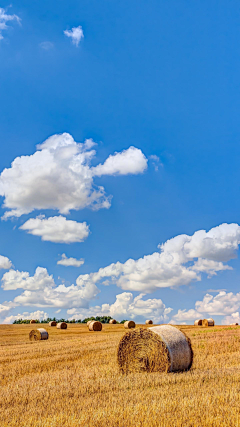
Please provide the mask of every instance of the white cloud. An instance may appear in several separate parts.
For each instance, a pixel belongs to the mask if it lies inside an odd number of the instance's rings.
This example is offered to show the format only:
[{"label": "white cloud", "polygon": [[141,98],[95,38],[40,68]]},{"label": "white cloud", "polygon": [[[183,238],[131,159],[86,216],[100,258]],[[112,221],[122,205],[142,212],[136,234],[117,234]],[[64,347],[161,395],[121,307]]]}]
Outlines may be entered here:
[{"label": "white cloud", "polygon": [[30,234],[37,236],[41,236],[42,241],[48,241],[56,243],[69,243],[82,242],[88,237],[89,233],[89,227],[86,222],[80,223],[75,221],[69,220],[62,216],[58,216],[46,218],[43,216],[38,216],[40,217],[30,219],[23,224],[20,229],[25,230]]},{"label": "white cloud", "polygon": [[134,298],[133,297],[132,293],[126,292],[122,292],[124,293],[116,295],[116,301],[112,304],[104,304],[100,306],[91,307],[87,310],[79,310],[75,308],[67,310],[68,314],[72,315],[71,319],[76,318],[85,318],[83,317],[102,315],[110,316],[118,320],[122,320],[123,318],[130,319],[135,319],[139,317],[143,317],[152,319],[155,323],[159,323],[168,319],[168,315],[172,310],[171,308],[167,308],[164,304],[161,299],[151,299],[143,300],[144,294],[141,294]]},{"label": "white cloud", "polygon": [[38,310],[36,311],[31,313],[27,312],[23,312],[22,314],[15,315],[11,315],[5,318],[3,322],[5,324],[9,324],[13,323],[14,320],[22,319],[25,320],[29,320],[33,319],[41,321],[41,320],[45,320],[48,318],[48,314],[43,311]]},{"label": "white cloud", "polygon": [[54,44],[53,43],[49,41],[44,41],[46,42],[41,42],[39,45],[42,49],[47,50],[49,50],[53,48],[54,46]]},{"label": "white cloud", "polygon": [[50,288],[54,286],[54,280],[52,276],[48,275],[47,268],[37,267],[34,276],[30,276],[28,272],[21,272],[17,270],[11,270],[3,275],[2,282],[3,283],[2,288],[5,290],[14,290],[19,289],[34,290],[38,290],[42,289],[43,290],[46,288]]},{"label": "white cloud", "polygon": [[229,316],[227,316],[223,319],[222,324],[225,325],[229,325],[233,323],[238,323],[240,326],[240,313],[238,312],[234,312],[236,313],[233,313]]},{"label": "white cloud", "polygon": [[163,165],[160,160],[160,158],[156,155],[150,155],[149,158],[151,160],[153,165],[156,172],[159,170],[159,166],[163,167]]},{"label": "white cloud", "polygon": [[7,257],[0,255],[0,269],[6,269],[6,270],[11,268],[12,267],[12,263]]},{"label": "white cloud", "polygon": [[143,154],[141,150],[134,147],[131,147],[126,150],[113,154],[115,155],[110,155],[104,163],[105,164],[100,164],[94,168],[92,168],[93,174],[97,176],[108,175],[121,175],[136,174],[143,173],[147,168],[147,159]]},{"label": "white cloud", "polygon": [[199,318],[201,318],[201,314],[197,312],[197,311],[193,309],[188,310],[181,310],[179,309],[177,314],[173,316],[173,318],[171,322],[172,324],[183,321],[183,320],[187,320],[187,321],[191,320],[195,320]]},{"label": "white cloud", "polygon": [[7,22],[14,21],[15,19],[19,24],[21,20],[20,19],[17,15],[14,14],[12,15],[6,13],[6,9],[0,8],[0,40],[3,39],[2,31],[8,29]]},{"label": "white cloud", "polygon": [[77,279],[79,283],[91,282],[96,283],[107,277],[111,279],[113,283],[125,290],[131,290],[143,292],[151,292],[163,287],[174,287],[182,285],[187,285],[194,281],[201,281],[201,273],[205,273],[210,277],[216,274],[217,272],[232,269],[229,266],[222,263],[236,257],[236,253],[240,240],[240,228],[238,224],[223,224],[214,228],[207,232],[203,230],[198,231],[191,236],[185,235],[179,235],[167,241],[166,243],[159,245],[161,252],[156,252],[151,255],[145,256],[137,260],[129,259],[124,263],[116,262],[104,268],[100,268],[98,272],[89,274],[81,275]]},{"label": "white cloud", "polygon": [[77,26],[79,27],[74,27],[70,30],[65,30],[64,33],[66,36],[71,38],[72,39],[72,43],[78,47],[80,40],[85,37],[84,36],[83,31],[81,26]]},{"label": "white cloud", "polygon": [[67,257],[65,254],[62,254],[61,258],[62,259],[57,262],[58,265],[69,266],[79,267],[84,264],[84,260],[83,259],[79,259],[79,260],[72,257],[68,258]]},{"label": "white cloud", "polygon": [[[5,212],[4,219],[14,216],[18,217],[24,214],[28,214],[34,210],[53,209],[57,210],[62,214],[68,214],[70,210],[77,210],[89,207],[96,210],[102,208],[109,208],[111,197],[106,197],[103,186],[96,186],[93,180],[96,169],[95,167],[91,168],[90,163],[96,152],[92,148],[95,144],[91,139],[87,139],[83,145],[75,142],[71,135],[64,133],[60,135],[54,135],[49,138],[43,143],[37,146],[37,150],[33,155],[17,157],[12,163],[10,168],[4,169],[0,176],[0,195],[4,197],[4,207],[10,210]],[[129,173],[130,168],[124,169],[124,165],[121,174]],[[105,169],[108,175],[110,173],[109,169]],[[141,152],[139,149],[137,158]],[[116,173],[116,167],[112,172]]]}]

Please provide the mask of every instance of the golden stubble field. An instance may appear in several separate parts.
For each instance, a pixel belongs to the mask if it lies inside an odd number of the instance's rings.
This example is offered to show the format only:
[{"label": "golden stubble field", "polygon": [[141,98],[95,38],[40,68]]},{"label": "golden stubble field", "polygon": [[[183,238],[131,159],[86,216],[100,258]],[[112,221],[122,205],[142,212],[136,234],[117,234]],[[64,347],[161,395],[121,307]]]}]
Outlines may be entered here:
[{"label": "golden stubble field", "polygon": [[196,427],[213,426],[240,426],[240,327],[218,327],[208,328],[181,326],[182,330],[191,338],[194,355],[193,367],[189,372],[165,374],[153,373],[130,374],[126,376],[120,374],[116,360],[116,353],[118,342],[125,332],[123,325],[103,325],[103,332],[89,332],[86,325],[70,325],[66,331],[43,325],[49,331],[49,340],[31,343],[27,337],[34,325],[0,325],[0,426],[19,427],[111,427],[192,426]]}]

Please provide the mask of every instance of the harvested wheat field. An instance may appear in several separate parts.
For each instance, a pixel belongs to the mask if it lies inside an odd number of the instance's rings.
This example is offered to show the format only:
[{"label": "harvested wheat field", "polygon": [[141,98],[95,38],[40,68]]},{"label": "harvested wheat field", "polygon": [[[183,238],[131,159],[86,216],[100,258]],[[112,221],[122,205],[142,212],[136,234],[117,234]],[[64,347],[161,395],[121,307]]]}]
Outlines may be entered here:
[{"label": "harvested wheat field", "polygon": [[[240,326],[222,326],[209,328],[189,326],[180,327],[191,341],[194,354],[193,365],[189,371],[180,373],[167,373],[149,372],[121,374],[117,362],[117,350],[120,340],[127,332],[123,325],[103,325],[102,332],[89,332],[87,325],[78,325],[70,324],[64,334],[59,330],[46,324],[41,325],[49,334],[49,339],[33,342],[29,341],[29,333],[32,329],[32,325],[0,325],[0,378],[1,382],[0,393],[0,427],[7,427],[129,427],[151,427],[158,426],[173,427],[240,426]],[[149,327],[141,325],[143,329]]]}]

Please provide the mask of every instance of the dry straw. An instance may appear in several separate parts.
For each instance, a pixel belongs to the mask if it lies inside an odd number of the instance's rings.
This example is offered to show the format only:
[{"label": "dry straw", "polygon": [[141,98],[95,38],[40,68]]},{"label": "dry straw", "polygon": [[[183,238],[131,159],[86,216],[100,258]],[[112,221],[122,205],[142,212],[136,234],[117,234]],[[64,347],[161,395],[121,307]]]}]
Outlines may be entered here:
[{"label": "dry straw", "polygon": [[57,322],[55,321],[50,321],[49,324],[49,326],[56,326],[57,324]]},{"label": "dry straw", "polygon": [[182,332],[178,329],[170,325],[164,325],[160,326],[157,326],[146,329],[142,329],[142,328],[127,332],[120,341],[117,354],[119,367],[123,373],[134,372],[171,372],[182,371],[190,369],[193,359],[193,354],[189,338]]},{"label": "dry straw", "polygon": [[195,319],[194,326],[202,326],[202,324],[203,320],[201,319],[197,319],[196,321]]},{"label": "dry straw", "polygon": [[102,323],[98,321],[91,321],[91,322],[88,327],[89,327],[89,331],[101,331],[102,329]]},{"label": "dry straw", "polygon": [[214,320],[211,318],[207,319],[203,319],[202,322],[202,326],[207,327],[214,326],[215,324]]},{"label": "dry straw", "polygon": [[115,319],[110,319],[109,322],[109,324],[116,324],[117,323]]},{"label": "dry straw", "polygon": [[87,323],[87,325],[88,327],[93,320],[89,320]]},{"label": "dry straw", "polygon": [[57,324],[57,328],[60,329],[67,329],[67,323],[63,322],[61,322]]},{"label": "dry straw", "polygon": [[153,321],[151,320],[146,320],[145,324],[147,325],[152,324],[153,324]]},{"label": "dry straw", "polygon": [[47,340],[48,338],[48,333],[44,328],[40,328],[36,330],[32,330],[29,334],[29,339],[32,341]]},{"label": "dry straw", "polygon": [[135,322],[133,321],[126,321],[124,324],[124,328],[128,329],[135,328]]},{"label": "dry straw", "polygon": [[36,322],[37,321],[32,319],[30,322],[30,324],[35,324]]}]

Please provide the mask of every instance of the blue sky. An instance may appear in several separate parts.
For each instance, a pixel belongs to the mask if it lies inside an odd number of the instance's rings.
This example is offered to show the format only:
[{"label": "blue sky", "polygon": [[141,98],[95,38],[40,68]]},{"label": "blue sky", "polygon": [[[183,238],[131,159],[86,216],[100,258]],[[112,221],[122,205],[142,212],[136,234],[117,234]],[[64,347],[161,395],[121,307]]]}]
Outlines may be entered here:
[{"label": "blue sky", "polygon": [[[56,1],[28,2],[15,0],[11,7],[4,0],[0,5],[0,186],[1,207],[0,273],[2,280],[0,294],[0,322],[12,322],[18,315],[39,317],[50,316],[83,318],[93,314],[106,314],[119,319],[134,319],[139,322],[151,317],[157,322],[192,322],[197,316],[214,318],[218,324],[240,321],[240,310],[238,246],[240,242],[240,230],[239,219],[240,95],[240,13],[238,2],[211,1],[153,1]],[[173,238],[162,248],[157,246]]]}]

